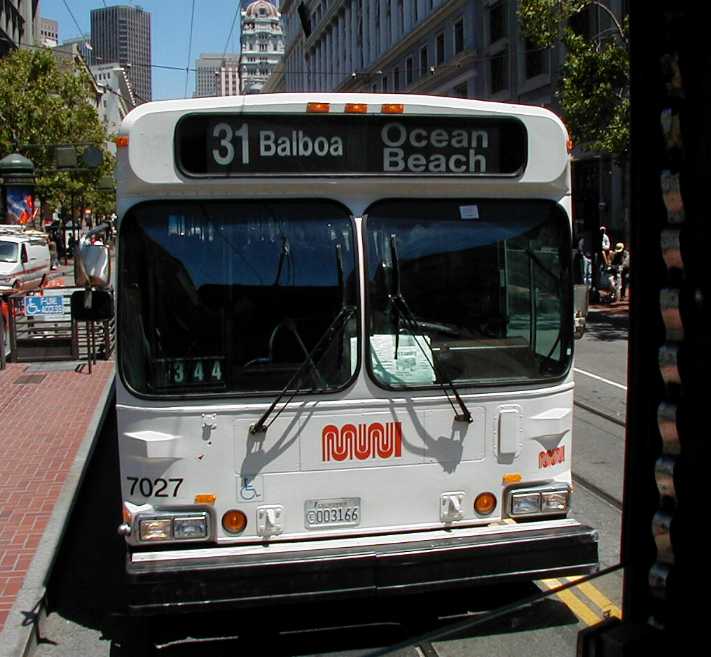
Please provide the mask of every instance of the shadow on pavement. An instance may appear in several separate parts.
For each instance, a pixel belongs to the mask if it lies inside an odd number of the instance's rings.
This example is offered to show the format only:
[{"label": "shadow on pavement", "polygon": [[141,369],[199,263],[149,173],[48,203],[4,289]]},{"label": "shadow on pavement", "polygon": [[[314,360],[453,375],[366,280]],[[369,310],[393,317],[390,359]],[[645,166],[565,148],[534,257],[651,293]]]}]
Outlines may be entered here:
[{"label": "shadow on pavement", "polygon": [[108,413],[93,453],[64,534],[59,552],[53,565],[47,590],[48,611],[83,626],[99,630],[105,635],[110,634],[113,616],[125,609],[124,541],[116,532],[121,519],[121,501],[116,434],[116,412],[112,401],[112,410]]},{"label": "shadow on pavement", "polygon": [[629,327],[629,317],[628,313],[615,313],[603,311],[592,310],[588,313],[584,335],[589,339],[605,341],[613,341],[623,339],[627,339]]}]

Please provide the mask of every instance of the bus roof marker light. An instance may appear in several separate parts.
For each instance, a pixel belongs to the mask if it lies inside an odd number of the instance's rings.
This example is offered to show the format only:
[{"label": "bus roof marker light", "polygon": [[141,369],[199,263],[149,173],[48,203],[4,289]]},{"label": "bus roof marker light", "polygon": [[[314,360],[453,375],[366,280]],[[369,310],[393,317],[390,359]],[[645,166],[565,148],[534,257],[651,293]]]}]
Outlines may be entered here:
[{"label": "bus roof marker light", "polygon": [[215,505],[214,504],[216,500],[216,495],[212,494],[196,494],[194,500],[195,504]]},{"label": "bus roof marker light", "polygon": [[306,110],[309,113],[326,113],[330,112],[330,104],[323,102],[308,102]]},{"label": "bus roof marker light", "polygon": [[522,481],[522,475],[519,473],[508,473],[503,475],[502,482],[506,485],[511,484],[518,483]]},{"label": "bus roof marker light", "polygon": [[368,105],[364,103],[347,103],[345,106],[345,113],[368,113]]},{"label": "bus roof marker light", "polygon": [[404,106],[405,105],[401,104],[388,103],[381,106],[381,113],[388,114],[400,114],[404,113]]}]

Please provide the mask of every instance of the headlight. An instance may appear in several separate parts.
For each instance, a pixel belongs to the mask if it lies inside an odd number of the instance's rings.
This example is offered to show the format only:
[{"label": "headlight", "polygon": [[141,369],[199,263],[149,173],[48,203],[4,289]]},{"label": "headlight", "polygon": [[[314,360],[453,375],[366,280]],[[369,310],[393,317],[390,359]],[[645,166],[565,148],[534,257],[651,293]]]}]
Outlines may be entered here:
[{"label": "headlight", "polygon": [[202,539],[206,538],[208,533],[207,526],[207,519],[204,514],[197,516],[175,517],[173,525],[174,539]]},{"label": "headlight", "polygon": [[540,511],[540,493],[516,493],[512,495],[511,502],[511,515],[525,515],[538,514]]},{"label": "headlight", "polygon": [[541,495],[541,508],[542,512],[564,513],[567,512],[569,505],[570,492],[567,490],[563,491],[543,492]]},{"label": "headlight", "polygon": [[153,541],[170,540],[172,537],[172,518],[149,518],[139,520],[139,532],[140,540],[145,541]]},{"label": "headlight", "polygon": [[140,513],[136,516],[135,524],[138,528],[138,542],[199,541],[208,539],[210,534],[208,512],[152,512],[141,517]]},{"label": "headlight", "polygon": [[567,484],[550,484],[537,487],[514,489],[510,491],[509,513],[511,517],[529,518],[534,517],[559,516],[564,515],[569,511],[571,491]]}]

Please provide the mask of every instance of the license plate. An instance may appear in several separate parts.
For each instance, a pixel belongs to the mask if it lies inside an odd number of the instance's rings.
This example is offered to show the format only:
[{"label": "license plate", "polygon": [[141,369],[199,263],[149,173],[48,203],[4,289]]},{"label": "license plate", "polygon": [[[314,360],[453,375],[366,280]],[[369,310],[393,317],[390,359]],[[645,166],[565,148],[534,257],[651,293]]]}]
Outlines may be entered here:
[{"label": "license plate", "polygon": [[325,499],[305,500],[305,525],[306,529],[331,527],[343,527],[356,526],[360,524],[360,506],[361,498],[337,498],[333,499]]}]

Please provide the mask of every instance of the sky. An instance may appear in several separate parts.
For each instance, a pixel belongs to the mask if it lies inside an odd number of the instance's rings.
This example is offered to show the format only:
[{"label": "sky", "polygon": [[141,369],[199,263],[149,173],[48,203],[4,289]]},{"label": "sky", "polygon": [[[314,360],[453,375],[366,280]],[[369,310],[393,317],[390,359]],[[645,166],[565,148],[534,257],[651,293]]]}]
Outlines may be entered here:
[{"label": "sky", "polygon": [[[193,69],[200,53],[223,53],[227,44],[227,52],[239,52],[239,17],[237,18],[232,36],[228,44],[228,38],[239,0],[143,0],[138,2],[102,0],[40,0],[40,13],[42,17],[58,21],[60,42],[81,35],[90,36],[90,13],[92,9],[121,4],[138,5],[151,14],[151,40],[153,72],[152,83],[154,100],[185,97],[186,67]],[[190,70],[188,74],[187,97],[192,97],[195,88],[194,71]],[[191,46],[189,54],[191,16],[193,1],[195,8]],[[183,70],[158,69],[156,65],[161,66],[176,67]]]}]

